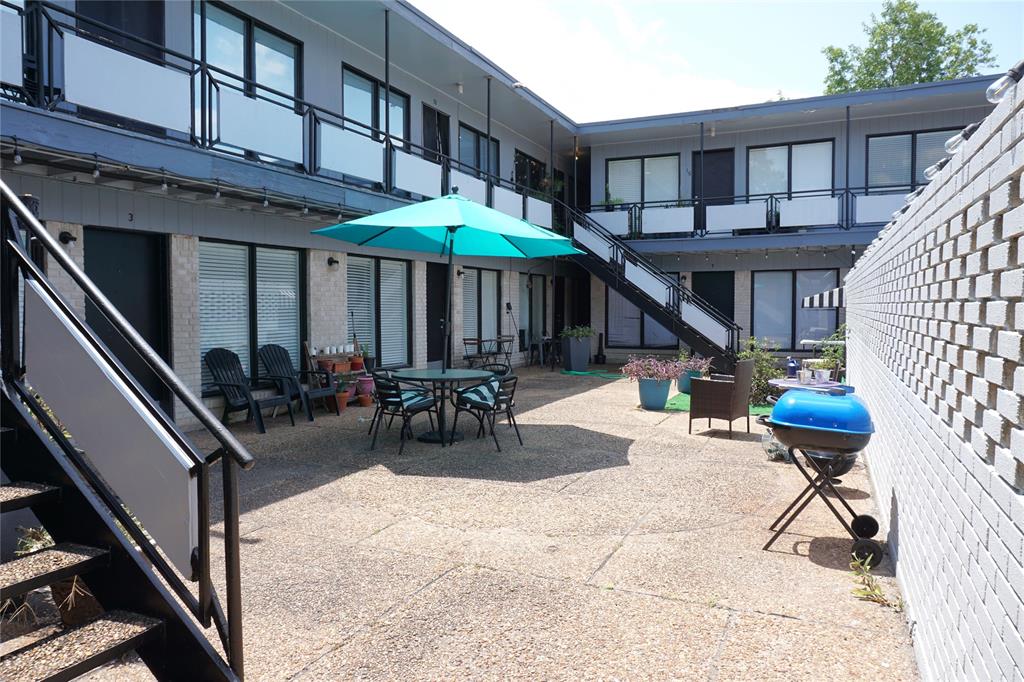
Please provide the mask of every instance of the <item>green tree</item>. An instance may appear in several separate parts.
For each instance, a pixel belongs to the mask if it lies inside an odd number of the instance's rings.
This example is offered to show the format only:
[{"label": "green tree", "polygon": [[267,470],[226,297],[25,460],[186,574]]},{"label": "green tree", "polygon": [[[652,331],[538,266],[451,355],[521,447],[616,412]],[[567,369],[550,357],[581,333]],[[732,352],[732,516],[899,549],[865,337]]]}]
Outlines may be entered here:
[{"label": "green tree", "polygon": [[872,13],[870,23],[862,25],[868,38],[866,48],[850,44],[846,49],[829,45],[822,50],[828,60],[828,70],[825,80],[825,94],[834,94],[967,77],[979,74],[981,68],[995,66],[991,44],[981,36],[985,31],[972,22],[952,32],[931,12],[921,11],[913,0],[885,0],[880,17]]}]

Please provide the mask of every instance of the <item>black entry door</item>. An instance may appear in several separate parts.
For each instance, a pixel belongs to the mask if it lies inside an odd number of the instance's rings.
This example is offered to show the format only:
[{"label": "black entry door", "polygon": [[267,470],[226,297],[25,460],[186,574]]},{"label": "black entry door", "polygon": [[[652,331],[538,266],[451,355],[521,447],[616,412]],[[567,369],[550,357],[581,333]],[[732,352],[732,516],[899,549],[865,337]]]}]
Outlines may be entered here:
[{"label": "black entry door", "polygon": [[556,335],[564,329],[566,325],[565,314],[565,297],[566,289],[564,276],[554,276],[553,303],[554,303],[553,314],[553,335]]},{"label": "black entry door", "polygon": [[[168,311],[166,249],[165,236],[88,227],[85,231],[85,269],[88,276],[161,357],[168,361]],[[86,301],[86,321],[138,382],[170,415],[171,411],[170,395],[164,384],[94,305]]]},{"label": "black entry door", "polygon": [[705,271],[692,273],[692,290],[729,319],[733,321],[735,310],[734,271]]},{"label": "black entry door", "polygon": [[424,157],[440,163],[440,155],[447,157],[450,153],[450,121],[449,116],[427,105],[423,104],[423,145],[425,150]]},{"label": "black entry door", "polygon": [[427,362],[438,362],[443,361],[444,351],[444,337],[442,323],[445,313],[446,288],[448,268],[446,264],[427,262],[426,282],[427,300],[426,308],[427,330]]},{"label": "black entry door", "polygon": [[[701,161],[701,155],[699,151],[693,152],[692,165],[692,196],[696,198],[702,195],[707,198],[706,205],[717,205],[732,204],[735,186],[734,173],[734,149],[724,149],[722,150],[705,150],[703,157],[703,171]],[[695,217],[695,224],[698,229],[704,229],[703,211],[697,210]],[[703,174],[703,194],[701,183],[702,172]]]}]

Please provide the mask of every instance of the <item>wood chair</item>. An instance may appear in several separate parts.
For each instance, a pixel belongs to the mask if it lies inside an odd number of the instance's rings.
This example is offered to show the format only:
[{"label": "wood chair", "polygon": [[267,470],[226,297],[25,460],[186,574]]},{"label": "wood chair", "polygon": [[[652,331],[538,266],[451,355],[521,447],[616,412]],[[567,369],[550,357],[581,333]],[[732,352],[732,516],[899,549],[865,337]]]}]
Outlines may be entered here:
[{"label": "wood chair", "polygon": [[[332,374],[324,370],[311,370],[296,371],[289,353],[284,347],[274,344],[266,344],[257,351],[266,371],[266,377],[274,381],[281,393],[300,401],[307,415],[309,421],[313,421],[312,401],[320,399],[324,408],[330,410],[327,399],[336,396],[337,391]],[[340,416],[340,408],[335,399],[335,413]],[[301,378],[307,377],[308,387],[303,386]]]},{"label": "wood chair", "polygon": [[286,406],[292,426],[295,424],[290,395],[282,394],[259,399],[254,398],[250,389],[248,378],[245,374],[238,356],[232,351],[222,348],[213,348],[205,354],[204,361],[211,373],[214,383],[224,396],[224,409],[221,422],[227,423],[230,413],[247,410],[246,421],[254,420],[259,433],[267,433],[262,415],[262,408]]},{"label": "wood chair", "polygon": [[752,384],[754,364],[754,360],[744,360],[736,363],[733,375],[713,375],[707,378],[695,378],[691,381],[689,433],[692,433],[693,422],[699,418],[708,418],[708,428],[710,429],[712,418],[725,419],[729,421],[729,434],[732,439],[732,420],[746,416],[747,432],[750,433],[750,409],[749,404]]}]

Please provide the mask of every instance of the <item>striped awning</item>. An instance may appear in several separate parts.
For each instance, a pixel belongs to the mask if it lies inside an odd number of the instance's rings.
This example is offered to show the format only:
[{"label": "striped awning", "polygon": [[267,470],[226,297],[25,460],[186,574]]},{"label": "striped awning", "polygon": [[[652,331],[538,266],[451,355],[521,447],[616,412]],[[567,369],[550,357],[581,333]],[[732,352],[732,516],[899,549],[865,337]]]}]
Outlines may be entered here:
[{"label": "striped awning", "polygon": [[802,308],[841,308],[845,306],[844,299],[843,287],[838,287],[833,289],[817,294],[803,298],[802,303]]}]

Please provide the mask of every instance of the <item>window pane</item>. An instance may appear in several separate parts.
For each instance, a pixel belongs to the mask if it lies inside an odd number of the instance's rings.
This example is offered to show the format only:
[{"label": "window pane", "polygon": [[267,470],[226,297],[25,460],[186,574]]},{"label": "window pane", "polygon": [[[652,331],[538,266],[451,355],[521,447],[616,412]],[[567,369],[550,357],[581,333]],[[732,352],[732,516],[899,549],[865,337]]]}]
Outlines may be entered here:
[{"label": "window pane", "polygon": [[405,365],[409,364],[408,309],[408,264],[403,261],[386,260],[382,259],[380,263],[381,345],[380,364],[385,366],[396,365]]},{"label": "window pane", "polygon": [[[408,105],[408,98],[392,91],[390,102],[389,130],[392,141],[395,145],[404,146],[404,141],[407,137],[405,129],[405,111]],[[384,94],[384,88],[380,86],[379,91],[378,127],[382,133],[385,127],[383,116],[386,105]]]},{"label": "window pane", "polygon": [[463,288],[463,338],[478,338],[479,334],[478,301],[478,270],[472,269],[464,269],[462,278]]},{"label": "window pane", "polygon": [[796,343],[799,344],[803,339],[820,340],[832,334],[835,330],[836,313],[834,309],[824,309],[802,308],[802,298],[830,290],[837,286],[837,273],[833,270],[821,270],[819,271],[797,271],[796,276],[796,304],[797,308],[796,327]]},{"label": "window pane", "polygon": [[679,156],[655,157],[644,159],[644,201],[676,201],[679,197]]},{"label": "window pane", "polygon": [[[245,76],[245,23],[241,18],[207,3],[206,8],[206,59],[209,64],[241,77]],[[195,44],[197,51],[201,45],[201,39],[197,37]],[[214,78],[223,79],[223,74],[214,73]],[[197,2],[195,11],[198,18],[199,6]],[[241,81],[235,81],[240,85]]]},{"label": "window pane", "polygon": [[375,323],[375,294],[374,261],[369,258],[351,256],[347,257],[347,312],[350,338],[354,335],[360,346],[366,346],[371,354],[375,354],[375,338],[376,334]]},{"label": "window pane", "polygon": [[479,285],[481,290],[480,301],[480,311],[481,339],[495,339],[498,335],[498,272],[491,270],[481,270]]},{"label": "window pane", "polygon": [[777,147],[750,149],[749,154],[748,166],[749,194],[754,195],[788,193],[788,151],[786,146]]},{"label": "window pane", "polygon": [[459,130],[459,161],[470,168],[475,168],[479,169],[479,164],[477,158],[478,137],[475,132],[465,127],[460,125]]},{"label": "window pane", "polygon": [[781,348],[792,348],[792,308],[793,298],[792,273],[787,270],[777,272],[754,272],[753,320],[753,335],[760,339],[767,338]]},{"label": "window pane", "polygon": [[[296,44],[256,27],[255,32],[255,71],[254,80],[259,84],[292,96],[296,95],[296,65],[298,49]],[[267,93],[262,91],[260,94],[281,102],[290,103],[288,99]]]},{"label": "window pane", "polygon": [[815,143],[792,145],[792,192],[826,190],[832,190],[833,164],[832,141]]},{"label": "window pane", "polygon": [[894,136],[874,137],[868,139],[868,187],[893,189],[894,190],[908,188],[911,181],[911,135],[895,135]]},{"label": "window pane", "polygon": [[[497,140],[492,137],[490,145],[491,149],[489,158],[485,161],[490,164],[490,174],[495,177],[499,177],[499,161],[500,157],[499,150],[499,144]],[[485,160],[481,160],[481,165],[485,165],[484,162]]]},{"label": "window pane", "polygon": [[676,336],[649,316],[644,313],[643,342],[645,347],[674,347],[678,345],[678,340]]},{"label": "window pane", "polygon": [[947,155],[944,148],[945,142],[957,132],[952,130],[918,133],[916,145],[915,183],[920,184],[927,183],[924,173],[925,169],[936,163]]},{"label": "window pane", "polygon": [[[199,245],[199,304],[200,350],[201,359],[212,348],[225,348],[237,354],[244,370],[248,376],[250,363],[249,334],[249,292],[248,247],[241,245],[201,241]],[[204,361],[202,367],[202,385],[211,385],[212,379]]]},{"label": "window pane", "polygon": [[641,184],[642,161],[638,159],[608,161],[608,200],[614,203],[630,203],[642,201]]},{"label": "window pane", "polygon": [[607,288],[608,340],[609,347],[638,347],[641,343],[640,333],[641,313],[639,309],[614,290]]},{"label": "window pane", "polygon": [[370,80],[346,70],[343,75],[343,113],[345,117],[362,124],[366,127],[355,126],[360,132],[368,133],[373,124],[373,99],[374,85]]},{"label": "window pane", "polygon": [[256,283],[257,339],[258,345],[275,344],[286,348],[297,370],[300,366],[300,311],[299,252],[280,249],[256,248]]}]

